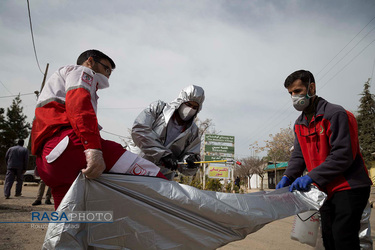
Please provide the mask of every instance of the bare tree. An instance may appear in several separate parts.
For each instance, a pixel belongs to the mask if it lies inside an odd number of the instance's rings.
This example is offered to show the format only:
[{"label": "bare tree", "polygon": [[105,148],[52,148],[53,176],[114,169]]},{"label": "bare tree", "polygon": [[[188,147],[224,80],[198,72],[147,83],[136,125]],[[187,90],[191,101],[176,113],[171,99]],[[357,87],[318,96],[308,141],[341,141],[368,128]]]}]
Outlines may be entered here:
[{"label": "bare tree", "polygon": [[211,119],[206,119],[202,121],[198,118],[197,117],[195,121],[199,129],[199,136],[201,136],[201,137],[207,132],[211,134],[216,134],[216,132],[214,126],[215,126]]},{"label": "bare tree", "polygon": [[262,158],[254,168],[254,174],[258,175],[261,179],[261,180],[260,190],[264,190],[263,189],[264,178],[266,173],[265,169],[266,165],[264,164],[265,162]]},{"label": "bare tree", "polygon": [[[251,156],[246,158],[241,159],[241,163],[242,163],[240,167],[236,169],[236,175],[240,176],[241,177],[245,177],[249,179],[247,180],[250,180],[254,174],[260,176],[261,178],[261,188],[263,188],[263,180],[265,172],[264,171],[263,160],[258,157]],[[249,182],[248,188],[250,189],[251,187]]]},{"label": "bare tree", "polygon": [[270,160],[274,162],[277,161],[288,161],[291,155],[291,148],[293,147],[294,139],[294,133],[291,127],[286,128],[281,128],[279,133],[275,135],[270,134],[270,136],[271,140],[265,140],[266,146],[264,147],[259,148],[263,151],[263,150],[267,150],[268,154],[267,153],[268,160]]},{"label": "bare tree", "polygon": [[[262,151],[267,151],[267,156],[265,160],[273,162],[275,166],[275,184],[278,180],[277,175],[277,168],[276,166],[277,162],[288,161],[291,155],[292,149],[294,142],[294,138],[295,138],[293,130],[289,124],[288,128],[281,128],[279,133],[275,135],[270,134],[269,136],[271,139],[265,141],[266,145],[262,147],[259,146],[257,142],[255,142],[249,146],[251,149],[258,153]],[[264,173],[263,176],[264,178]]]}]

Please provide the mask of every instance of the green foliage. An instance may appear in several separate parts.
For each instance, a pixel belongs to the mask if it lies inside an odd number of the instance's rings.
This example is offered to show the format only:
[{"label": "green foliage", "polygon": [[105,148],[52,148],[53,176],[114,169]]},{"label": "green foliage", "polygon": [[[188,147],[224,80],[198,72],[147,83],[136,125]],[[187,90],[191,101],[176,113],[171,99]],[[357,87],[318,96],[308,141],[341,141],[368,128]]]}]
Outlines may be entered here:
[{"label": "green foliage", "polygon": [[5,120],[4,112],[5,114],[5,112],[3,108],[0,108],[0,154],[1,156],[5,149],[7,148],[2,144],[5,142],[7,126]]},{"label": "green foliage", "polygon": [[21,102],[22,102],[19,95],[13,100],[11,107],[7,108],[7,123],[9,131],[8,130],[9,135],[9,139],[13,140],[14,144],[18,139],[26,139],[28,136],[31,129],[31,127],[30,123],[26,122],[26,120],[27,116],[23,114],[23,107],[21,106]]},{"label": "green foliage", "polygon": [[185,176],[181,174],[179,174],[178,179],[179,177],[179,181],[178,182],[182,184],[188,184],[189,183],[189,179]]},{"label": "green foliage", "polygon": [[[30,133],[31,127],[30,123],[26,122],[26,115],[23,114],[23,108],[21,104],[20,94],[12,101],[12,105],[8,108],[7,107],[6,116],[4,109],[0,107],[0,158],[4,159],[5,154],[9,147],[15,146],[18,139],[26,139]],[[0,168],[0,172],[4,172],[4,168],[3,161],[1,161]]]},{"label": "green foliage", "polygon": [[358,125],[358,131],[359,141],[361,149],[361,152],[368,167],[370,166],[369,162],[375,158],[370,154],[375,152],[375,100],[374,95],[370,93],[370,78],[364,85],[364,89],[361,94],[360,103],[358,111],[357,121]]},{"label": "green foliage", "polygon": [[222,187],[222,184],[221,184],[219,179],[208,178],[207,182],[206,183],[206,188],[205,188],[206,190],[217,191],[221,191]]},{"label": "green foliage", "polygon": [[190,186],[200,189],[202,189],[202,185],[203,186],[200,180],[198,179],[200,178],[194,178],[192,182],[191,181]]},{"label": "green foliage", "polygon": [[226,192],[230,193],[232,188],[232,184],[231,183],[227,183],[225,187]]}]

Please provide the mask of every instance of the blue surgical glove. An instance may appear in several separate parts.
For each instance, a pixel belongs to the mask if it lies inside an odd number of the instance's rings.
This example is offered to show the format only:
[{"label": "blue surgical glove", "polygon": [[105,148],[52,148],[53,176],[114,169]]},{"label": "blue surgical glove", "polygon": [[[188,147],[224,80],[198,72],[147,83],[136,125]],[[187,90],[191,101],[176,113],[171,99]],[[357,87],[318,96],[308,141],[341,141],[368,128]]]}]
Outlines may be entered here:
[{"label": "blue surgical glove", "polygon": [[305,175],[305,176],[297,178],[292,184],[289,189],[290,193],[291,192],[295,189],[299,191],[308,191],[310,188],[310,184],[314,181],[307,175]]},{"label": "blue surgical glove", "polygon": [[290,180],[287,176],[283,176],[279,183],[277,184],[276,189],[279,189],[290,185],[291,181]]}]

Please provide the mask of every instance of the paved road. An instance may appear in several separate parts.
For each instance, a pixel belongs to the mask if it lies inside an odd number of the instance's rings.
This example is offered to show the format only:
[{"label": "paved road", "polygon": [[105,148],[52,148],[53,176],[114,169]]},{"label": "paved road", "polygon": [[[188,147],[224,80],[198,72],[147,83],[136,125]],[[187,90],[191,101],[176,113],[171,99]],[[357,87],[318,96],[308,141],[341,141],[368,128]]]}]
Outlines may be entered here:
[{"label": "paved road", "polygon": [[[233,242],[219,249],[222,250],[237,250],[241,249],[264,250],[276,250],[280,249],[297,250],[310,250],[315,248],[305,244],[300,243],[291,239],[290,235],[293,223],[294,217],[289,217],[284,219],[272,222],[256,232],[247,236],[246,238],[240,241]],[[371,234],[373,242],[375,242],[375,208],[372,208],[370,221],[371,225]],[[369,201],[375,201],[375,187],[372,187]]]},{"label": "paved road", "polygon": [[[225,246],[220,248],[221,250],[256,249],[268,250],[285,249],[294,250],[315,249],[312,247],[290,239],[290,234],[293,223],[293,217],[283,219],[273,222],[267,225],[255,233],[248,235],[245,239],[231,243]],[[40,249],[44,240],[45,228],[34,228],[27,224],[0,224],[0,249]],[[0,196],[0,222],[7,219],[23,221],[30,220],[31,211],[40,211],[53,210],[53,206],[49,205],[43,205],[34,207],[30,205],[35,199],[38,188],[36,185],[23,186],[23,193],[22,197],[12,197],[6,201],[3,196]],[[375,209],[372,209],[371,223],[372,225],[372,236],[374,242],[375,240]],[[375,200],[375,189],[373,187],[370,199]],[[0,188],[4,188],[1,184]]]}]

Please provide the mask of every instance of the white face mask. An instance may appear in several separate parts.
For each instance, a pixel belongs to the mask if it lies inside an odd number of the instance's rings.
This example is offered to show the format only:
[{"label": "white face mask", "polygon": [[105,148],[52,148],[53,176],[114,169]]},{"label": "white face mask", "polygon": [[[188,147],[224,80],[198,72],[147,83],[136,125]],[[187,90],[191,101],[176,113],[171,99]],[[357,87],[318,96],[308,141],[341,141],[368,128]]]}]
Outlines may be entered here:
[{"label": "white face mask", "polygon": [[[294,108],[298,111],[303,111],[308,107],[310,103],[310,99],[316,95],[314,95],[310,96],[308,93],[305,95],[297,95],[291,96]],[[308,90],[310,85],[310,83],[308,86]]]},{"label": "white face mask", "polygon": [[191,108],[185,104],[183,104],[179,107],[178,111],[180,116],[182,120],[187,121],[189,120],[196,114],[197,110]]},{"label": "white face mask", "polygon": [[293,104],[294,108],[298,111],[302,111],[307,107],[309,106],[310,102],[310,98],[306,95],[295,95],[291,97],[292,99]]},{"label": "white face mask", "polygon": [[104,75],[100,73],[96,73],[95,76],[97,77],[98,85],[97,84],[98,89],[102,89],[110,87],[109,86],[109,80],[108,82],[109,78]]}]

